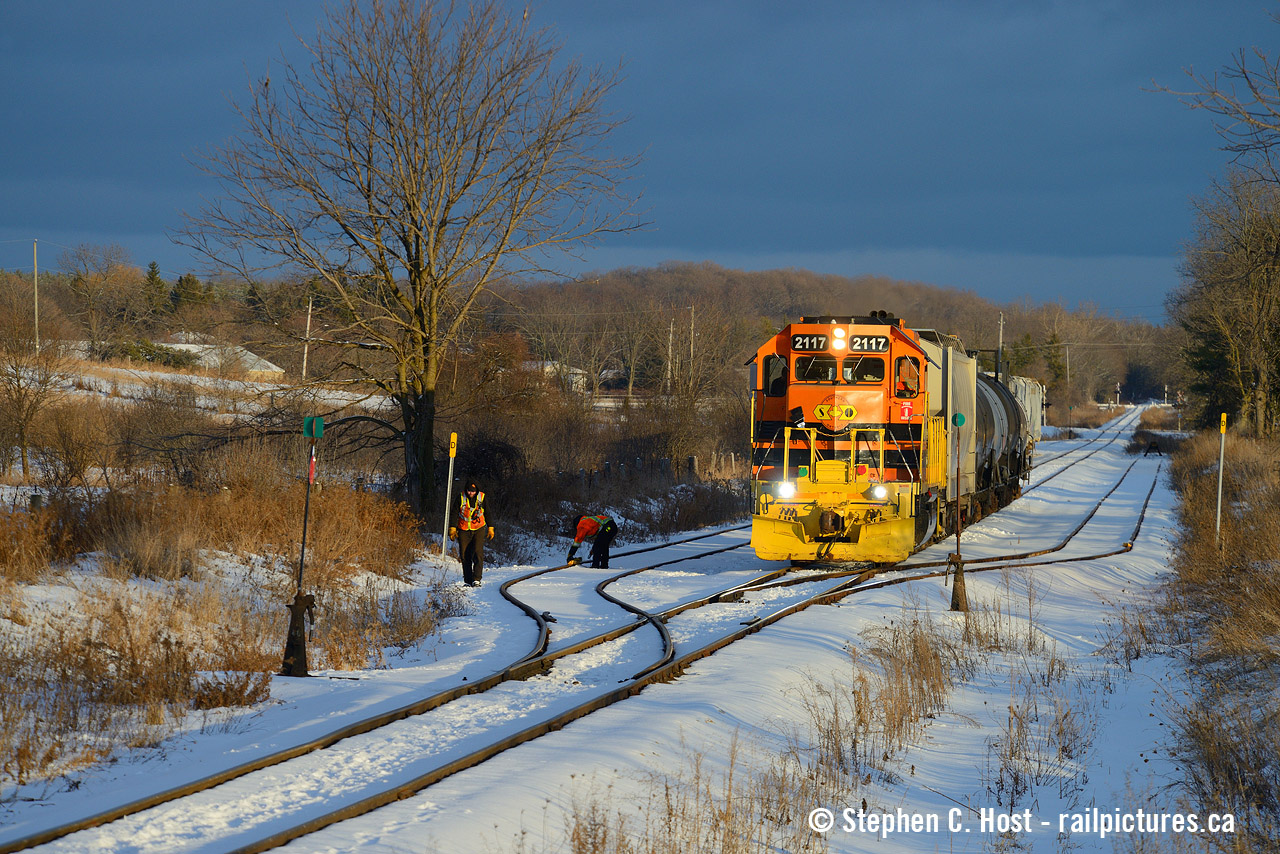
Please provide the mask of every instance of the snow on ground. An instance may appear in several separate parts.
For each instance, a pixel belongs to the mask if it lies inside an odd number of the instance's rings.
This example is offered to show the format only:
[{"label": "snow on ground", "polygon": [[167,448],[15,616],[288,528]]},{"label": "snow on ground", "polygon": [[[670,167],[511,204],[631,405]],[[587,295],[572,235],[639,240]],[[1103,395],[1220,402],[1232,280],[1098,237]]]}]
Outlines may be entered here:
[{"label": "snow on ground", "polygon": [[[1128,554],[1049,567],[967,574],[970,602],[1003,600],[1008,631],[1035,641],[1036,653],[994,652],[951,695],[920,738],[858,791],[857,803],[811,804],[832,811],[833,828],[821,836],[833,851],[974,851],[990,849],[996,837],[983,827],[980,809],[994,809],[993,821],[1029,823],[1014,841],[1028,851],[1111,850],[1113,840],[1080,824],[1080,816],[1174,811],[1159,795],[1176,776],[1163,700],[1182,685],[1177,667],[1163,659],[1139,658],[1130,671],[1099,654],[1112,605],[1142,597],[1159,585],[1173,537],[1173,497],[1159,469],[1162,459],[1125,456],[1121,440],[965,532],[961,543],[965,559],[1056,546],[1095,500],[1125,478],[1078,538],[1055,557],[1114,552],[1130,538],[1136,513],[1157,481],[1141,533]],[[805,717],[803,696],[816,681],[829,684],[849,674],[849,646],[904,615],[904,602],[928,610],[941,625],[961,619],[947,611],[950,592],[935,578],[856,594],[836,606],[812,607],[702,660],[682,676],[443,781],[410,799],[297,840],[285,849],[299,852],[564,851],[565,814],[606,792],[614,809],[644,797],[647,774],[676,771],[698,750],[711,770],[723,765],[735,740],[756,755],[782,749]],[[273,681],[272,702],[232,722],[81,775],[75,788],[52,787],[34,799],[7,803],[0,817],[0,843],[218,770],[499,669],[529,651],[535,641],[535,624],[497,593],[500,583],[538,567],[487,567],[484,587],[470,591],[471,613],[448,621],[435,646],[401,658],[388,654],[389,669]],[[545,708],[558,708],[635,672],[637,660],[659,654],[656,632],[646,627],[580,661],[482,698],[472,698],[346,745],[342,770],[321,763],[289,766],[146,820],[131,818],[45,846],[40,851],[224,851],[264,828],[278,829],[345,797],[344,786],[420,773],[442,756],[524,728]],[[1046,722],[1055,703],[1077,711],[1075,753],[1037,771],[1038,782],[1010,803],[998,756],[1013,721],[1033,701]],[[609,592],[648,609],[671,605],[777,568],[743,547],[697,563],[624,579]],[[513,593],[554,616],[552,649],[595,633],[616,619],[616,610],[591,589],[604,573],[581,568],[515,586]],[[779,607],[758,597],[671,619],[668,627],[681,648]],[[883,813],[936,824],[938,829],[877,835],[866,829],[867,817]],[[669,559],[687,545],[613,560],[612,573]],[[726,531],[698,548],[746,542],[748,531]],[[956,545],[952,539],[921,554],[921,560],[943,559]],[[1044,457],[1081,442],[1042,442]],[[1066,461],[1061,460],[1032,477],[1033,484]],[[242,811],[233,816],[224,806],[229,797]],[[857,827],[863,797],[868,809]]]}]

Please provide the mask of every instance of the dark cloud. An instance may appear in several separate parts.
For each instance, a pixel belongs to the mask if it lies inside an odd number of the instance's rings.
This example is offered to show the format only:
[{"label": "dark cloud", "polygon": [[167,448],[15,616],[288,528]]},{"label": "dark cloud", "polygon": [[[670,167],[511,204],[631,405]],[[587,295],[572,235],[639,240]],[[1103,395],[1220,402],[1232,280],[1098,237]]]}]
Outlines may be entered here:
[{"label": "dark cloud", "polygon": [[[755,267],[774,257],[832,272],[946,278],[947,257],[962,271],[955,279],[1024,280],[1030,259],[1071,259],[1099,270],[1124,268],[1151,305],[1176,281],[1173,259],[1191,224],[1187,203],[1226,162],[1207,120],[1151,86],[1184,84],[1183,68],[1217,69],[1237,50],[1280,32],[1253,2],[904,2],[697,2],[600,3],[596,0],[550,0],[533,6],[534,22],[555,28],[566,56],[623,69],[613,108],[630,118],[615,140],[620,149],[647,153],[638,176],[652,228],[612,240],[587,261],[659,256]],[[139,261],[155,256],[168,268],[187,268],[193,262],[161,235],[216,188],[190,163],[197,151],[234,135],[237,123],[227,102],[315,26],[318,5],[306,0],[100,3],[80,0],[49,9],[32,4],[0,4],[0,108],[7,119],[0,163],[0,267],[30,267],[28,239],[55,234],[97,242],[135,242]],[[899,267],[829,269],[825,265],[872,262]]]}]

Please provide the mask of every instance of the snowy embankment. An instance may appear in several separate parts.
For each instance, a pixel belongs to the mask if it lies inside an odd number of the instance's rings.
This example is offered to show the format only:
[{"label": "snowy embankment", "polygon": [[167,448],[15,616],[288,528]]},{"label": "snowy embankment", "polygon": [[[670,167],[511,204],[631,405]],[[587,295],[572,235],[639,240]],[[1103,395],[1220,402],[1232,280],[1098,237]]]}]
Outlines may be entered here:
[{"label": "snowy embankment", "polygon": [[[1066,839],[1083,850],[1110,850],[1111,842],[1077,817],[1175,811],[1173,805],[1152,800],[1174,775],[1162,700],[1181,683],[1167,660],[1139,659],[1130,670],[1102,654],[1113,605],[1142,597],[1160,582],[1172,537],[1173,499],[1157,469],[1162,460],[1126,457],[1121,440],[965,532],[960,548],[966,559],[1054,546],[1114,484],[1122,483],[1058,559],[1115,551],[1127,540],[1155,480],[1142,531],[1127,555],[1040,567],[967,574],[980,642],[944,702],[906,746],[874,764],[846,789],[848,801],[809,804],[790,819],[801,837],[830,810],[836,826],[820,836],[832,850],[984,850],[995,838],[981,821],[1029,824],[1014,840],[1029,851],[1059,850]],[[611,814],[648,799],[651,775],[673,775],[697,756],[708,774],[726,770],[731,754],[741,767],[795,747],[806,735],[815,685],[839,687],[851,677],[850,649],[867,651],[880,629],[922,619],[960,636],[964,618],[946,611],[951,593],[938,578],[856,593],[838,606],[810,608],[698,662],[677,682],[650,687],[637,696],[439,783],[415,797],[298,840],[285,851],[551,851],[567,849],[564,829],[587,804],[604,804]],[[117,802],[215,770],[503,666],[529,650],[533,623],[498,595],[497,584],[536,567],[489,568],[468,615],[449,621],[435,648],[403,659],[388,654],[391,669],[274,681],[272,703],[250,715],[80,776],[73,788],[21,793],[38,799],[8,804],[1,841]],[[213,797],[140,826],[125,818],[87,842],[77,834],[42,850],[223,851],[226,835],[202,831],[231,821]],[[698,573],[667,572],[634,577],[612,592],[645,607],[674,602],[709,580],[723,586],[774,566],[739,549],[698,563]],[[545,581],[523,599],[558,616],[553,643],[594,628],[608,609],[590,589],[600,575],[584,571],[557,584]],[[352,760],[358,772],[376,778],[384,767],[411,760],[473,724],[462,703],[410,739],[369,741],[366,753]],[[292,788],[254,790],[248,777],[233,795],[265,816],[323,804],[323,787],[299,773]],[[558,668],[531,681],[541,695],[569,697],[581,690],[580,678]],[[526,725],[515,693],[504,726],[513,731]],[[613,572],[656,562],[649,554],[614,561]],[[669,627],[678,644],[697,627],[674,618]],[[631,675],[633,661],[615,673],[604,663],[596,677],[604,681]],[[922,829],[882,833],[881,816]],[[949,540],[920,556],[943,560],[956,545]],[[1045,457],[1079,443],[1042,444]]]}]

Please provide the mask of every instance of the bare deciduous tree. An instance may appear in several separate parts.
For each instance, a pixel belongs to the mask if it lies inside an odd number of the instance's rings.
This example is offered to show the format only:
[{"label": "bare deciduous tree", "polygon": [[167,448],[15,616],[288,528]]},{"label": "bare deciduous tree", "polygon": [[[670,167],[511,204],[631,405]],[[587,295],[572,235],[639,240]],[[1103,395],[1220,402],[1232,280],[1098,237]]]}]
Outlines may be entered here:
[{"label": "bare deciduous tree", "polygon": [[104,341],[113,335],[133,327],[147,311],[143,285],[144,277],[140,270],[132,265],[128,251],[119,245],[102,246],[82,244],[64,252],[59,257],[59,266],[68,277],[68,287],[77,302],[77,313],[89,338],[90,350],[96,353]]},{"label": "bare deciduous tree", "polygon": [[[1211,113],[1216,130],[1226,143],[1224,148],[1234,154],[1239,165],[1257,173],[1269,181],[1280,182],[1280,170],[1276,161],[1280,144],[1280,62],[1259,48],[1237,52],[1228,66],[1210,75],[1200,75],[1189,69],[1186,73],[1197,88],[1192,91],[1178,91],[1164,86],[1161,90],[1177,95],[1189,107]],[[1272,14],[1273,21],[1280,23],[1280,15]]]},{"label": "bare deciduous tree", "polygon": [[422,510],[431,505],[437,382],[447,346],[458,337],[482,293],[502,278],[547,271],[557,255],[608,233],[635,227],[624,183],[634,159],[614,156],[605,145],[618,122],[603,109],[617,75],[558,61],[558,49],[547,32],[530,30],[527,16],[510,20],[498,0],[482,0],[465,10],[426,0],[350,1],[333,11],[308,45],[309,66],[283,65],[255,84],[239,110],[244,126],[237,140],[209,154],[208,170],[220,179],[225,197],[190,218],[179,239],[250,278],[266,268],[286,269],[321,282],[349,321],[327,337],[329,345],[378,351],[383,358],[358,360],[363,376],[395,400],[402,418],[410,489]]},{"label": "bare deciduous tree", "polygon": [[[1183,271],[1187,283],[1170,297],[1170,314],[1188,333],[1189,360],[1198,362],[1209,383],[1229,388],[1231,394],[1214,394],[1212,388],[1205,389],[1209,400],[1234,407],[1236,401],[1257,435],[1266,436],[1277,407],[1272,388],[1277,385],[1280,353],[1280,191],[1272,184],[1253,181],[1235,171],[1196,204],[1197,234],[1186,250]],[[1209,347],[1213,356],[1206,362],[1209,353],[1194,352]]]},{"label": "bare deciduous tree", "polygon": [[0,282],[0,438],[0,452],[6,456],[0,463],[0,470],[8,472],[13,449],[17,449],[22,466],[24,480],[29,477],[29,453],[32,429],[41,413],[55,400],[66,377],[66,364],[60,352],[60,346],[48,339],[49,327],[42,322],[46,336],[37,352],[35,341],[31,307],[24,283],[12,277],[4,277]]}]

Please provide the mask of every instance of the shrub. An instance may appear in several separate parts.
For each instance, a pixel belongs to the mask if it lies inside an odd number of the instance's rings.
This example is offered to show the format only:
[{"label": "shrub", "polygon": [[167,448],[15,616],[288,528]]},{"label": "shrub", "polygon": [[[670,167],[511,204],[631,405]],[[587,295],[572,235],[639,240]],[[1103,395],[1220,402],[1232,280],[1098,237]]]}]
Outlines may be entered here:
[{"label": "shrub", "polygon": [[103,759],[120,745],[150,745],[170,733],[177,719],[192,709],[256,704],[267,697],[272,663],[265,630],[273,621],[251,617],[254,608],[223,588],[180,588],[178,595],[130,592],[106,581],[81,594],[56,623],[42,622],[30,624],[21,642],[10,633],[0,633],[0,677],[10,689],[0,693],[0,773],[6,783],[51,777]]},{"label": "shrub", "polygon": [[144,339],[127,340],[119,339],[104,344],[100,349],[99,357],[102,361],[123,360],[179,369],[189,369],[197,366],[200,360],[195,353],[161,345]]},{"label": "shrub", "polygon": [[33,510],[10,509],[0,508],[0,539],[6,546],[0,550],[0,577],[16,583],[33,583],[41,580],[47,573],[53,560],[63,550],[58,547],[57,541],[59,534],[54,524],[55,518],[53,511],[45,509]]}]

